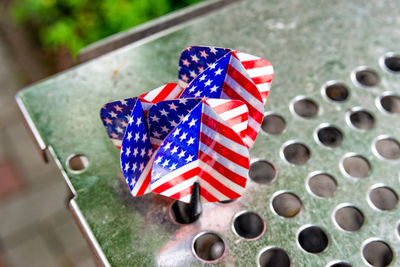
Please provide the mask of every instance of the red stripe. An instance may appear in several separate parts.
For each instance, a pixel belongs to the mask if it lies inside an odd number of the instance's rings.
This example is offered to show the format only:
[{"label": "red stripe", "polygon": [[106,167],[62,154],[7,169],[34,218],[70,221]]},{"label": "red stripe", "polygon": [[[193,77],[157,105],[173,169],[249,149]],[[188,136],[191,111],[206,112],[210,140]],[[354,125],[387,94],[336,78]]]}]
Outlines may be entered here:
[{"label": "red stripe", "polygon": [[258,132],[257,134],[257,130],[256,132],[252,127],[248,127],[247,130],[247,135],[253,140],[255,140],[257,136]]},{"label": "red stripe", "polygon": [[178,200],[179,200],[183,198],[192,193],[192,190],[193,186],[189,186],[189,187],[182,190],[168,197]]},{"label": "red stripe", "polygon": [[235,117],[231,118],[227,120],[224,121],[228,124],[228,125],[233,126],[241,123],[248,120],[248,113],[246,112],[247,113],[243,113]]},{"label": "red stripe", "polygon": [[204,188],[202,187],[200,191],[200,195],[204,197],[208,202],[217,202],[220,200],[218,199],[210,193]]},{"label": "red stripe", "polygon": [[244,143],[241,139],[230,127],[223,124],[215,120],[204,113],[202,115],[202,123],[212,129],[216,132],[222,135],[228,139],[231,140],[239,145],[241,145]]},{"label": "red stripe", "polygon": [[200,136],[200,142],[201,142],[209,147],[213,150],[220,154],[222,156],[226,158],[240,166],[244,168],[248,168],[248,158],[243,156],[236,152],[222,145],[209,137],[203,133]]},{"label": "red stripe", "polygon": [[219,181],[212,177],[210,174],[203,170],[201,173],[202,174],[201,177],[203,180],[207,182],[213,187],[224,195],[231,199],[240,197],[241,195],[236,192],[232,190],[228,187],[223,184]]},{"label": "red stripe", "polygon": [[245,61],[241,61],[241,62],[245,69],[251,69],[263,67],[269,66],[273,65],[268,61],[266,59],[260,58],[261,59]]},{"label": "red stripe", "polygon": [[151,179],[151,171],[150,169],[146,177],[137,193],[138,197],[140,195],[143,195],[145,191],[150,183]]},{"label": "red stripe", "polygon": [[197,175],[200,169],[197,167],[194,168],[189,170],[184,173],[169,180],[165,182],[156,188],[154,189],[152,189],[152,191],[159,194],[177,185],[178,184],[183,182]]},{"label": "red stripe", "polygon": [[237,70],[230,64],[229,63],[227,70],[227,74],[234,80],[245,90],[255,97],[258,100],[262,102],[261,98],[260,100],[259,92],[255,84],[248,79],[241,73]]},{"label": "red stripe", "polygon": [[266,83],[270,83],[271,82],[273,78],[273,74],[267,74],[269,75],[264,75],[256,77],[252,77],[253,82],[256,84]]},{"label": "red stripe", "polygon": [[225,82],[223,88],[225,89],[224,92],[226,95],[234,99],[238,99],[242,101],[247,105],[249,112],[250,117],[251,117],[256,121],[261,123],[263,118],[263,113],[262,113],[253,106],[247,102],[244,98],[235,91],[226,83]]},{"label": "red stripe", "polygon": [[[244,177],[232,171],[214,159],[212,158],[207,154],[202,151],[200,151],[200,160],[202,161],[211,167],[216,171],[226,178],[230,180],[234,183],[235,183],[244,188],[246,185],[247,179]],[[246,169],[250,168],[249,167],[249,164],[248,162]]]},{"label": "red stripe", "polygon": [[158,103],[157,102],[165,100],[167,97],[171,92],[177,85],[174,83],[169,83],[163,88],[161,90],[157,96],[150,102],[154,103]]},{"label": "red stripe", "polygon": [[269,91],[264,91],[262,92],[261,93],[262,97],[265,99],[268,97],[269,93]]},{"label": "red stripe", "polygon": [[216,113],[220,114],[226,112],[226,111],[234,109],[240,106],[244,105],[244,103],[242,101],[238,100],[231,100],[219,105],[212,107]]},{"label": "red stripe", "polygon": [[240,137],[241,136],[243,139],[246,135],[247,128],[238,133]]}]

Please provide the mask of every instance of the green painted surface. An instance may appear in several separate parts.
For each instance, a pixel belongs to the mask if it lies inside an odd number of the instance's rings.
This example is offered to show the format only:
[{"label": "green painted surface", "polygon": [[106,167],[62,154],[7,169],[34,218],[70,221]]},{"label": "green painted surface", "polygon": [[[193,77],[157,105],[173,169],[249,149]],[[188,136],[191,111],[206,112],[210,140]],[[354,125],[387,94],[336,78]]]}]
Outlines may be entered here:
[{"label": "green painted surface", "polygon": [[[226,242],[227,252],[219,266],[256,266],[258,253],[267,246],[277,246],[286,250],[295,266],[323,266],[333,260],[342,259],[356,266],[364,266],[361,255],[361,243],[371,237],[381,238],[391,246],[395,254],[392,266],[399,266],[400,240],[394,228],[400,219],[399,205],[390,212],[375,211],[366,201],[368,188],[377,183],[384,183],[400,194],[400,160],[390,162],[379,159],[371,152],[371,145],[377,136],[386,134],[400,139],[399,128],[400,115],[387,115],[378,110],[374,100],[386,90],[400,94],[400,76],[386,72],[378,65],[378,57],[389,51],[400,52],[400,1],[325,1],[322,5],[316,1],[264,1],[258,0],[239,3],[195,20],[173,32],[140,45],[128,46],[30,87],[18,94],[27,108],[45,143],[53,148],[77,192],[77,202],[110,263],[114,266],[188,265],[199,266],[203,264],[193,257],[190,247],[194,235],[203,230],[211,230],[219,233]],[[193,225],[177,226],[168,217],[168,201],[159,197],[130,198],[120,177],[119,152],[109,141],[99,117],[99,109],[106,102],[140,94],[165,83],[177,81],[177,63],[180,51],[190,45],[211,45],[233,48],[269,59],[273,63],[276,73],[266,110],[280,113],[286,119],[286,130],[282,135],[272,136],[260,134],[251,152],[252,158],[265,158],[275,163],[279,172],[275,182],[269,185],[259,185],[250,181],[244,197],[240,200],[227,205],[218,204],[206,205],[201,219]],[[266,233],[256,241],[248,241],[238,237],[231,231],[231,221],[234,214],[242,210],[256,210],[266,221]],[[296,232],[305,224],[314,224],[322,227],[329,236],[329,247],[321,254],[309,254],[302,251],[296,243]],[[351,233],[340,230],[330,217],[336,206],[345,202],[352,203],[362,211],[365,217],[365,223],[361,230]],[[274,214],[270,208],[271,196],[278,190],[288,190],[297,194],[303,202],[303,209],[295,218],[287,219]],[[310,195],[305,186],[308,174],[318,170],[332,174],[338,182],[338,190],[332,198],[320,199]],[[372,167],[370,175],[362,180],[345,177],[339,169],[339,161],[348,152],[359,153],[368,159]],[[304,166],[291,166],[280,157],[281,146],[288,140],[300,140],[311,149],[311,158]],[[343,145],[334,149],[324,148],[314,141],[313,132],[318,125],[327,122],[338,126],[344,134]],[[365,132],[353,130],[345,122],[346,111],[355,106],[365,107],[375,116],[376,124],[372,130]],[[320,89],[325,82],[332,79],[342,81],[349,87],[351,95],[349,100],[341,104],[328,102],[321,96]],[[289,109],[290,100],[299,95],[305,95],[315,100],[320,107],[318,116],[308,120],[294,116]],[[376,70],[381,77],[380,85],[371,89],[358,88],[351,82],[350,73],[358,65],[366,65]],[[82,153],[90,159],[88,170],[75,175],[67,169],[65,163],[68,155]]]}]

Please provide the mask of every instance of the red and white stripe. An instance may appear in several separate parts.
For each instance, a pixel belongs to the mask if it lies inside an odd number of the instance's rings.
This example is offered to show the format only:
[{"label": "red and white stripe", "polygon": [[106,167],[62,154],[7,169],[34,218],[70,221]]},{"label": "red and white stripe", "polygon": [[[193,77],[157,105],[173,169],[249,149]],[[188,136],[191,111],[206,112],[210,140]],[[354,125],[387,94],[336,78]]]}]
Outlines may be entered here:
[{"label": "red and white stripe", "polygon": [[181,94],[182,90],[182,89],[178,84],[174,83],[168,83],[153,90],[144,94],[140,95],[139,97],[144,99],[152,103],[155,103],[166,100],[171,100],[175,99]]},{"label": "red and white stripe", "polygon": [[219,99],[206,99],[206,103],[213,108],[213,109],[232,129],[241,137],[243,141],[245,141],[246,131],[248,123],[248,110],[247,106],[243,102],[239,100]]},{"label": "red and white stripe", "polygon": [[263,118],[264,108],[263,100],[261,94],[253,81],[247,73],[247,71],[233,52],[232,54],[223,85],[221,97],[239,100],[243,101],[247,106],[249,112],[248,125],[246,133],[245,143],[249,148],[253,145],[260,129]]},{"label": "red and white stripe", "polygon": [[[146,194],[150,192],[151,192],[150,184],[151,180],[151,174],[153,162],[155,156],[155,152],[154,154],[147,164],[145,168],[136,183],[132,184],[133,188],[131,192],[132,196],[138,196]],[[132,181],[134,181],[133,178]]]},{"label": "red and white stripe", "polygon": [[201,202],[213,202],[237,198],[241,196],[245,188],[247,180],[247,175],[249,167],[249,153],[247,148],[241,139],[219,115],[207,104],[203,104],[203,111],[201,123],[199,153],[198,159],[162,177],[151,185],[151,190],[156,193],[164,195],[185,202],[189,202],[194,182],[199,182],[200,186]]},{"label": "red and white stripe", "polygon": [[241,52],[236,51],[238,52],[234,52],[238,59],[239,59],[243,66],[247,71],[247,73],[256,85],[261,94],[264,103],[265,105],[269,92],[274,73],[272,64],[268,61],[262,58],[256,56]]}]

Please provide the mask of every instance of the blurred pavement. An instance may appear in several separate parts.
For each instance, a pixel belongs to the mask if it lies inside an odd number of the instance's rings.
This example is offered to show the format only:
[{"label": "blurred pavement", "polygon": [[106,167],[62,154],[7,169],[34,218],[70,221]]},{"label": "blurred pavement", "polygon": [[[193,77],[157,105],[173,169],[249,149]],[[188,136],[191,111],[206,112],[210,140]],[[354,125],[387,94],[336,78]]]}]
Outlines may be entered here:
[{"label": "blurred pavement", "polygon": [[95,266],[92,254],[88,247],[67,206],[68,191],[63,178],[54,163],[45,164],[41,158],[29,134],[24,127],[21,117],[14,101],[15,93],[24,85],[23,76],[0,34],[0,267],[51,266]]}]

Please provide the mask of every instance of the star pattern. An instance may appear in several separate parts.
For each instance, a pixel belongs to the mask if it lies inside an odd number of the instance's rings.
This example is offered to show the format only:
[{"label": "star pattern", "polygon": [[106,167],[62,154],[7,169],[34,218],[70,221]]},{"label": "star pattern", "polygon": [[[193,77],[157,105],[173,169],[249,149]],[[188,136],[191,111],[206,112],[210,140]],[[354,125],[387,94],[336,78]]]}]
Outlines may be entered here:
[{"label": "star pattern", "polygon": [[131,116],[133,108],[138,98],[133,96],[133,98],[123,99],[125,100],[111,102],[106,104],[101,108],[100,115],[107,132],[111,139],[121,142],[124,136],[126,129],[128,125],[131,120]]},{"label": "star pattern", "polygon": [[190,83],[194,78],[214,63],[220,58],[231,51],[231,49],[208,47],[193,46],[188,48],[182,52],[179,64],[179,75],[180,79],[186,83]]},{"label": "star pattern", "polygon": [[224,81],[225,79],[225,75],[222,75],[226,70],[230,62],[231,54],[229,53],[222,57],[217,61],[213,63],[190,83],[186,89],[185,89],[180,97],[182,98],[197,97],[220,98]]},{"label": "star pattern", "polygon": [[131,191],[133,190],[137,181],[141,175],[145,167],[149,162],[155,150],[151,144],[148,137],[146,121],[145,120],[143,111],[140,100],[138,100],[132,111],[132,120],[137,123],[133,123],[129,124],[126,130],[126,136],[123,140],[121,148],[121,167],[123,170],[124,176]]},{"label": "star pattern", "polygon": [[[185,116],[186,119],[181,122],[166,138],[160,148],[157,152],[153,166],[152,179],[152,183],[153,183],[168,173],[176,169],[178,169],[189,163],[198,159],[199,138],[200,132],[200,126],[201,124],[199,120],[195,120],[189,131],[189,125],[193,118],[200,118],[203,104],[201,103],[192,109],[190,113]],[[187,104],[192,100],[188,99]]]},{"label": "star pattern", "polygon": [[181,101],[181,99],[177,100],[173,100],[163,101],[156,104],[149,110],[148,118],[150,137],[153,145],[157,147],[167,136],[185,117],[195,106],[199,103],[200,99],[185,99],[185,101]]}]

